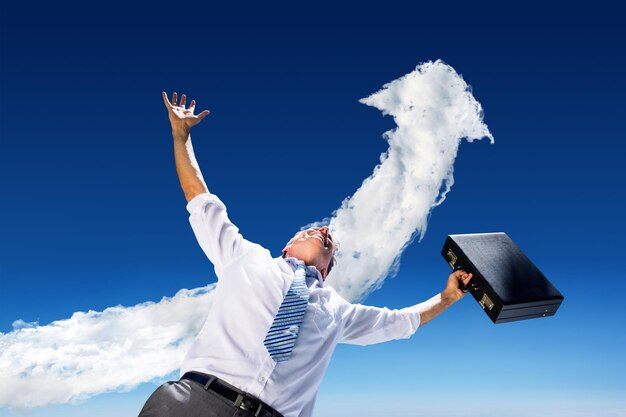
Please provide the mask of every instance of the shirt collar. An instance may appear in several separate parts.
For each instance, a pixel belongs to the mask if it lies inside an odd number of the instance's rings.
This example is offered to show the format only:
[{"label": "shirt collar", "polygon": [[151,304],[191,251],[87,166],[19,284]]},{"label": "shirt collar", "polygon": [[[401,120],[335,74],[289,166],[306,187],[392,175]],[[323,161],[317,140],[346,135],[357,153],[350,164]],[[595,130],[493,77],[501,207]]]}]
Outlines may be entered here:
[{"label": "shirt collar", "polygon": [[288,258],[283,258],[286,262],[292,269],[295,272],[298,268],[303,267],[305,268],[305,274],[307,286],[311,287],[311,281],[316,281],[320,287],[324,287],[324,282],[323,278],[318,270],[315,266],[306,266],[303,260],[292,257],[286,257]]}]

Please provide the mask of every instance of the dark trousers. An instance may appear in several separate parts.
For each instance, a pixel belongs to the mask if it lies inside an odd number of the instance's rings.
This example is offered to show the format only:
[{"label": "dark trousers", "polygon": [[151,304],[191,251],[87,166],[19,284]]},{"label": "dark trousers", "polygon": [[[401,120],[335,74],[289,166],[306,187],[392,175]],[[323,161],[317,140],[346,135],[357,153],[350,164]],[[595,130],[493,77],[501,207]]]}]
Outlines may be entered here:
[{"label": "dark trousers", "polygon": [[183,379],[179,381],[173,381],[167,382],[160,386],[149,398],[140,412],[139,417],[249,417],[253,415],[247,411],[235,408],[232,403],[212,391],[205,390],[203,386],[193,381]]}]

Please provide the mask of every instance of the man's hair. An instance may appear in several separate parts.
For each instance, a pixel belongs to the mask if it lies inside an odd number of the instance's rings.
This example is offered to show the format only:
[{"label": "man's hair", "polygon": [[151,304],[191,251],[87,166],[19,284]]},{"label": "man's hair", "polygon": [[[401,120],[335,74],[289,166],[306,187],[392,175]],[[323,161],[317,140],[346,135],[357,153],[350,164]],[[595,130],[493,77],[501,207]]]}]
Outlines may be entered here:
[{"label": "man's hair", "polygon": [[[333,241],[333,255],[331,259],[327,268],[327,275],[331,272],[332,268],[337,264],[337,260],[335,255],[337,252],[339,248],[339,244],[334,239]],[[309,229],[311,228],[304,228],[298,232],[289,240],[285,246],[290,246],[299,235],[304,231]],[[285,256],[285,252],[283,252],[283,257]]]}]

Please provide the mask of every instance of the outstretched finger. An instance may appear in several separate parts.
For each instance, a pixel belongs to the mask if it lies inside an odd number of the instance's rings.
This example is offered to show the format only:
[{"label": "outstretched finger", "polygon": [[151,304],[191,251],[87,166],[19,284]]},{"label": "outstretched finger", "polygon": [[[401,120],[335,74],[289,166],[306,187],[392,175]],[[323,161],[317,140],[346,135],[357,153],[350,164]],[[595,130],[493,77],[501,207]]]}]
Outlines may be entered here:
[{"label": "outstretched finger", "polygon": [[204,111],[198,115],[198,121],[200,121],[210,113],[210,111],[208,110],[206,110]]},{"label": "outstretched finger", "polygon": [[175,91],[172,96],[172,105],[175,106],[177,105],[177,94]]},{"label": "outstretched finger", "polygon": [[186,102],[186,95],[184,94],[182,94],[180,104],[180,106],[184,107],[184,106]]},{"label": "outstretched finger", "polygon": [[189,109],[192,110],[194,109],[196,105],[196,101],[194,100],[192,100],[190,104]]},{"label": "outstretched finger", "polygon": [[470,272],[469,274],[463,277],[462,280],[463,284],[467,286],[468,283],[470,282],[473,275]]},{"label": "outstretched finger", "polygon": [[163,91],[162,94],[164,101],[165,104],[168,109],[170,109],[172,105],[171,104],[169,101],[169,100],[165,91]]}]

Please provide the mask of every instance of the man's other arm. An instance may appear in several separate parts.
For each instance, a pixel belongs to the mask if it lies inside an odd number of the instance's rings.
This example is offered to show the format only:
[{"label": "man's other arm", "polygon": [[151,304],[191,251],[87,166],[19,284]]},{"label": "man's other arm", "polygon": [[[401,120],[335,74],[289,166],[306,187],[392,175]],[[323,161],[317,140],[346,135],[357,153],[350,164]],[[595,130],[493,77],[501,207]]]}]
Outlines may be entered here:
[{"label": "man's other arm", "polygon": [[460,288],[459,281],[462,281],[466,286],[471,279],[472,275],[461,270],[457,270],[450,275],[445,289],[439,295],[438,299],[431,303],[427,303],[419,310],[420,318],[420,325],[422,326],[429,322],[455,303],[464,297],[465,293]]},{"label": "man's other arm", "polygon": [[426,301],[410,307],[394,310],[357,304],[350,304],[345,301],[343,315],[343,331],[340,343],[367,345],[398,339],[407,338],[414,334],[418,327],[422,326],[432,320],[465,295],[459,288],[459,281],[463,281],[466,285],[473,276],[462,271],[456,271],[449,275],[446,287],[443,291]]}]

